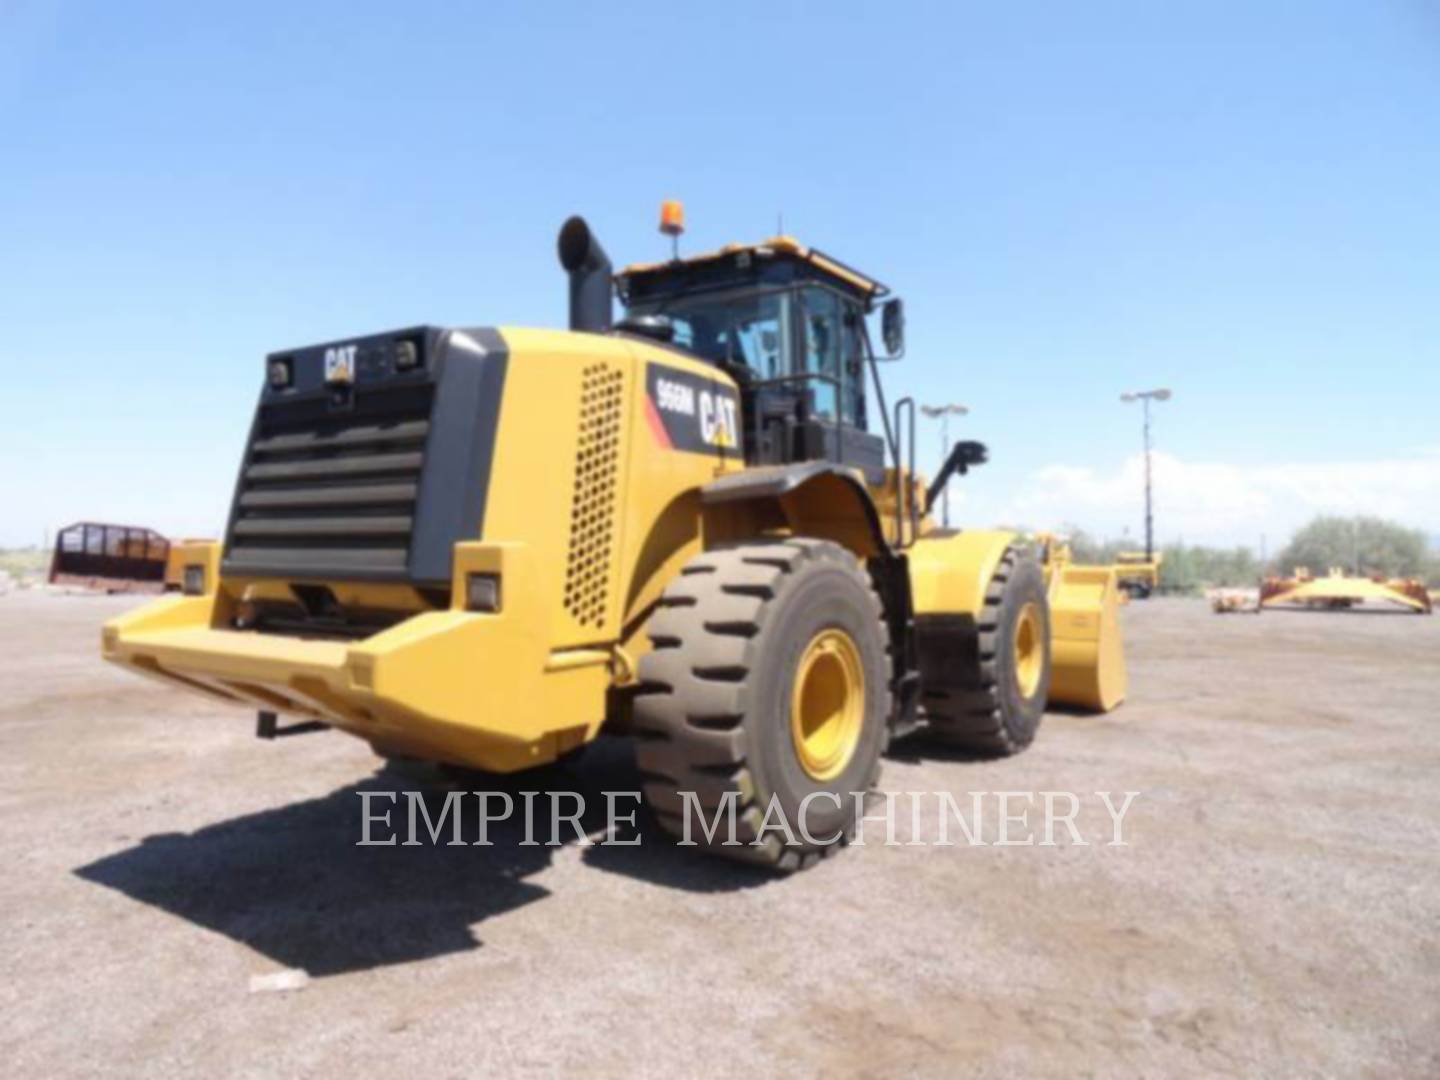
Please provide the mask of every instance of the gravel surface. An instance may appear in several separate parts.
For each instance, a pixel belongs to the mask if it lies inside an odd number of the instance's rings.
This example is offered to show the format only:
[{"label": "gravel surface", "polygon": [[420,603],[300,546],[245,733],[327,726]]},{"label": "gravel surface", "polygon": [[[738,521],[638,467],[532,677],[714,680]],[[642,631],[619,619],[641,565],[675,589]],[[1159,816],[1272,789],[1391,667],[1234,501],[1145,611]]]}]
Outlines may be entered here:
[{"label": "gravel surface", "polygon": [[[1076,792],[1078,844],[1062,824],[1054,846],[939,846],[936,796],[923,797],[918,827],[898,800],[897,847],[884,847],[884,821],[867,823],[866,843],[797,876],[781,879],[705,860],[665,842],[640,817],[640,846],[523,846],[515,828],[492,829],[493,847],[360,847],[360,790],[437,789],[429,771],[382,766],[363,743],[331,732],[258,742],[251,717],[114,670],[97,659],[99,623],[136,600],[21,591],[0,596],[0,906],[0,1056],[13,1076],[358,1075],[396,1068],[427,1076],[584,1071],[608,1075],[791,1074],[1440,1074],[1440,619],[1360,612],[1214,616],[1200,601],[1154,600],[1125,609],[1132,700],[1108,718],[1050,714],[1033,749],[1006,761],[973,761],[899,744],[881,782],[891,792],[951,792],[968,812],[972,792]],[[490,785],[499,789],[632,790],[628,747],[605,739],[575,765]],[[1137,791],[1117,845],[1099,792]],[[996,838],[996,797],[983,795],[983,838]],[[1043,840],[1039,795],[1026,826]]]}]

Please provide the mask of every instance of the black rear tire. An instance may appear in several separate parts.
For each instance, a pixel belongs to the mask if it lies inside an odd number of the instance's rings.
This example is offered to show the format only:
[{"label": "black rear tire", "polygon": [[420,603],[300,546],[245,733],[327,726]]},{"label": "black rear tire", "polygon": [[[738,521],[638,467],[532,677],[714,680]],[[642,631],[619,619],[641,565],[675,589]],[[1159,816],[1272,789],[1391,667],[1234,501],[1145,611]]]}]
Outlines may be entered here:
[{"label": "black rear tire", "polygon": [[[851,552],[831,542],[799,538],[749,543],[696,556],[666,590],[647,628],[654,650],[639,660],[640,691],[634,701],[634,727],[645,798],[661,827],[676,837],[684,837],[689,792],[690,838],[709,853],[786,871],[806,868],[848,841],[854,829],[854,792],[868,793],[878,783],[881,755],[888,741],[891,703],[887,637],[881,604],[862,566]],[[792,726],[792,692],[805,655],[817,639],[830,634],[844,635],[864,685],[853,697],[864,702],[851,750],[835,761],[836,774],[818,780],[802,761]],[[696,811],[714,822],[728,800],[735,804],[736,842],[729,845],[724,815],[713,839],[707,842]],[[794,832],[797,844],[772,829],[759,833],[773,799]],[[800,832],[802,801],[815,793],[804,814],[811,841]]]}]

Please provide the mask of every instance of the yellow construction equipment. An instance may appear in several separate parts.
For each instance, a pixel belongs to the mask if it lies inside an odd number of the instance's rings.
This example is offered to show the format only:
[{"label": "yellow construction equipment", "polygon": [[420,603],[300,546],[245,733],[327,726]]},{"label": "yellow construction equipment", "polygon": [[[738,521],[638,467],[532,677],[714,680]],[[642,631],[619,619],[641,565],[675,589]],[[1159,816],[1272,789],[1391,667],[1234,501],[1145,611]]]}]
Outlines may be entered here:
[{"label": "yellow construction equipment", "polygon": [[1134,551],[1118,553],[1113,567],[1119,587],[1132,599],[1147,599],[1158,589],[1163,556],[1158,553],[1151,555]]},{"label": "yellow construction equipment", "polygon": [[1323,577],[1312,576],[1307,568],[1297,568],[1291,578],[1267,578],[1260,587],[1260,608],[1287,606],[1330,610],[1345,609],[1370,602],[1382,602],[1404,608],[1419,614],[1430,614],[1433,609],[1433,599],[1422,581],[1414,579],[1389,579],[1379,576],[1369,578],[1349,575],[1343,568],[1333,568]]},{"label": "yellow construction equipment", "polygon": [[[688,813],[737,815],[740,845],[704,841],[713,851],[788,870],[809,864],[850,835],[852,794],[872,788],[888,740],[919,729],[977,752],[1011,754],[1032,741],[1048,699],[1107,709],[1125,692],[1110,573],[1040,565],[1014,532],[939,529],[927,512],[946,482],[986,458],[983,445],[956,443],[928,488],[914,466],[914,402],[886,406],[866,316],[876,312],[889,359],[903,353],[903,308],[883,284],[788,236],[615,273],[583,219],[570,218],[559,235],[559,257],[570,278],[570,330],[415,327],[270,354],[223,542],[181,545],[185,590],[110,622],[102,646],[110,661],[261,712],[263,730],[283,712],[364,737],[381,753],[509,772],[552,761],[608,731],[634,733],[642,790],[663,828],[682,833]],[[763,827],[774,806],[807,828],[794,843]],[[677,237],[684,217],[668,206],[663,231]],[[626,313],[611,322],[616,286]]]},{"label": "yellow construction equipment", "polygon": [[1128,683],[1118,609],[1124,597],[1118,585],[1114,566],[1074,565],[1070,545],[1054,534],[1040,533],[1034,538],[1039,546],[1051,611],[1052,629],[1052,668],[1050,700],[1096,711],[1110,711],[1125,699]]}]

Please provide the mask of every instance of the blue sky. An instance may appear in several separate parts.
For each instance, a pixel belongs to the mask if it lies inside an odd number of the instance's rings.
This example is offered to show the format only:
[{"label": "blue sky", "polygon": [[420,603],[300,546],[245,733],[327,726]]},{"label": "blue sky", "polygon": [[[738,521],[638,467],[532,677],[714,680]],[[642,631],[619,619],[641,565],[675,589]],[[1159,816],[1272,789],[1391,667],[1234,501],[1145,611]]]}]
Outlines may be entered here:
[{"label": "blue sky", "polygon": [[966,402],[974,411],[955,431],[990,443],[993,462],[963,481],[956,512],[965,524],[1073,522],[1104,534],[1139,529],[1138,412],[1117,402],[1121,389],[1168,384],[1177,396],[1157,412],[1160,537],[1272,544],[1315,510],[1383,512],[1440,531],[1440,6],[1416,2],[691,5],[50,4],[0,3],[0,394],[0,544],[28,543],[75,518],[118,519],[200,536],[220,529],[267,351],[413,323],[562,325],[565,291],[552,240],[565,215],[584,212],[618,263],[664,255],[654,218],[662,197],[687,202],[690,251],[786,229],[889,282],[908,302],[909,357],[885,370],[890,393]]}]

